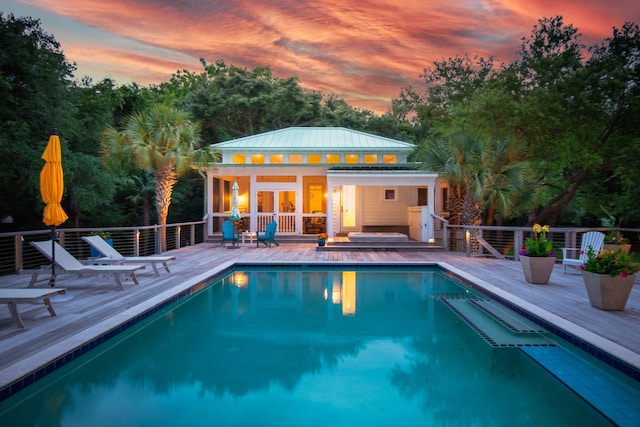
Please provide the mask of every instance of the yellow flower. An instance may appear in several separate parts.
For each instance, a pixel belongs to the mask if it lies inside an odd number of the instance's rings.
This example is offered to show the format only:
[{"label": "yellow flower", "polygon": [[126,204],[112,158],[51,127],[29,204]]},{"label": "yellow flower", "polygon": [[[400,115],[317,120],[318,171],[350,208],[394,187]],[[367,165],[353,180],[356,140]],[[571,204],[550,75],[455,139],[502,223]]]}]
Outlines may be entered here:
[{"label": "yellow flower", "polygon": [[549,232],[549,226],[547,225],[543,226],[542,226],[541,230],[544,232]]},{"label": "yellow flower", "polygon": [[542,227],[538,224],[536,222],[533,227],[533,231],[536,233],[540,233],[542,231]]}]

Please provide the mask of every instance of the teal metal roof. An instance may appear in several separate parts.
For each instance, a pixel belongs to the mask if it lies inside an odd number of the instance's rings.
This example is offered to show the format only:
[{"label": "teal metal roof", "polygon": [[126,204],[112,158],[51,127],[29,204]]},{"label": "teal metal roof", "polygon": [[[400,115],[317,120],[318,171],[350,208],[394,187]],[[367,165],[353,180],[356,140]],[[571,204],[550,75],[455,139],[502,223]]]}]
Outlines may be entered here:
[{"label": "teal metal roof", "polygon": [[291,127],[219,143],[214,145],[216,149],[234,151],[238,150],[247,151],[280,151],[287,152],[296,151],[300,152],[309,151],[360,151],[364,150],[371,151],[411,152],[414,148],[413,144],[339,127]]}]

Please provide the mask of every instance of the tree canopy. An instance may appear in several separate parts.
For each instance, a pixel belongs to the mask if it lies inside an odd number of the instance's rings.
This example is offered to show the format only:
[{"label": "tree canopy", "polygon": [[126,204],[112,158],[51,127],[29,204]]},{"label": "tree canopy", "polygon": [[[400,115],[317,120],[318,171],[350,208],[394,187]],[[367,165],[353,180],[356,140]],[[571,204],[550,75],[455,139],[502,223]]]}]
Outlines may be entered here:
[{"label": "tree canopy", "polygon": [[[639,170],[631,165],[640,152],[640,34],[637,24],[628,22],[613,30],[611,36],[588,48],[582,44],[579,29],[564,23],[562,17],[541,18],[522,42],[512,62],[500,63],[497,57],[456,56],[436,62],[422,70],[423,88],[406,87],[390,103],[392,111],[379,115],[365,109],[354,108],[334,94],[323,94],[305,89],[296,76],[278,78],[265,66],[247,70],[218,60],[210,64],[202,59],[202,72],[177,71],[169,81],[147,87],[131,84],[118,86],[109,77],[95,83],[89,77],[75,79],[76,65],[67,61],[58,42],[34,19],[0,14],[0,154],[5,162],[0,172],[0,214],[12,214],[19,229],[41,228],[42,207],[37,180],[43,163],[40,157],[52,128],[57,128],[62,142],[65,192],[62,204],[71,217],[64,226],[132,225],[149,222],[153,216],[186,221],[201,218],[202,208],[186,202],[166,213],[167,204],[149,203],[158,183],[153,180],[159,164],[144,163],[141,149],[136,162],[113,168],[116,156],[106,163],[99,161],[104,128],[122,134],[132,123],[132,119],[163,108],[179,110],[201,125],[198,135],[202,146],[291,126],[340,126],[415,143],[420,150],[415,157],[437,169],[437,158],[427,159],[424,154],[437,146],[455,159],[456,140],[475,141],[472,150],[459,158],[467,162],[457,167],[471,172],[467,195],[473,194],[484,222],[489,224],[497,211],[502,219],[520,224],[530,222],[570,225],[598,225],[604,207],[628,227],[640,226]],[[192,170],[181,178],[177,174],[171,196],[173,200],[202,200],[203,178]],[[526,192],[496,177],[522,172],[526,164]],[[146,160],[159,159],[146,150]],[[127,142],[133,147],[131,134]]]}]

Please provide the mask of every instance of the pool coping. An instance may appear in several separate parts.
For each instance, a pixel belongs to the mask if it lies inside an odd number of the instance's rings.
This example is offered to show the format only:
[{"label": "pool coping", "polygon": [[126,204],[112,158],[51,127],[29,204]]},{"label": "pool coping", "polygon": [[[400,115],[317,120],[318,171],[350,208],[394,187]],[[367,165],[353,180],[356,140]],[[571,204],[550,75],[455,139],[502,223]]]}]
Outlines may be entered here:
[{"label": "pool coping", "polygon": [[640,355],[569,321],[543,309],[445,262],[418,262],[412,261],[387,263],[373,262],[358,262],[314,261],[310,262],[282,261],[273,262],[255,261],[228,261],[202,273],[114,316],[21,360],[0,371],[0,401],[4,400],[85,353],[177,300],[197,292],[214,280],[239,266],[259,266],[272,267],[276,266],[321,267],[334,266],[340,268],[347,266],[364,267],[405,268],[410,266],[421,267],[436,267],[504,304],[508,307],[538,323],[592,355],[635,379],[640,379]]}]

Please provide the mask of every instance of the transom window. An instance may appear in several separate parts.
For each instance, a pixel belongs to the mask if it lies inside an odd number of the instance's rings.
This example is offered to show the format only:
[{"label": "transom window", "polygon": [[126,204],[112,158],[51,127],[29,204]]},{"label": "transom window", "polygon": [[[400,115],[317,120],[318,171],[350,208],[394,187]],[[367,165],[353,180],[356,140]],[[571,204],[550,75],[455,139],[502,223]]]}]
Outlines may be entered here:
[{"label": "transom window", "polygon": [[319,154],[308,154],[307,157],[307,162],[310,164],[320,164],[321,162],[321,155]]},{"label": "transom window", "polygon": [[264,154],[252,154],[251,156],[252,164],[264,164],[265,160],[265,158]]},{"label": "transom window", "polygon": [[270,157],[270,163],[273,164],[283,164],[284,162],[284,158],[283,154],[271,154]]},{"label": "transom window", "polygon": [[359,155],[357,154],[346,154],[345,157],[345,163],[350,164],[355,164],[359,162]]},{"label": "transom window", "polygon": [[364,157],[364,163],[370,164],[373,163],[378,163],[378,158],[377,154],[365,154]]},{"label": "transom window", "polygon": [[232,157],[232,163],[235,164],[245,164],[246,162],[246,155],[242,154],[233,154]]},{"label": "transom window", "polygon": [[338,154],[326,154],[326,163],[329,164],[333,164],[340,163],[340,155]]}]

